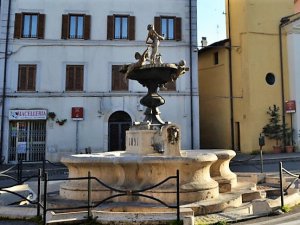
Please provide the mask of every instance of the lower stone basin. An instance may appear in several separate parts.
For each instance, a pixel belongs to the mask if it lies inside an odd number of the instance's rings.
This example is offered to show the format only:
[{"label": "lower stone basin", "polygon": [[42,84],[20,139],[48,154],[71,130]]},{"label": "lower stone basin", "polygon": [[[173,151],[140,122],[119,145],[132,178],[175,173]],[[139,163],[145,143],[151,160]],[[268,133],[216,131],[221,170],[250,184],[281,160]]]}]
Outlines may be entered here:
[{"label": "lower stone basin", "polygon": [[[218,157],[214,153],[206,152],[195,154],[191,151],[182,151],[182,156],[166,156],[158,154],[144,155],[131,154],[123,151],[102,153],[73,155],[63,158],[62,162],[69,168],[69,178],[80,177],[86,177],[90,170],[91,176],[96,177],[105,183],[115,188],[129,191],[143,189],[156,184],[168,177],[176,175],[176,170],[179,170],[180,177],[179,181],[180,189],[180,204],[186,204],[202,200],[213,199],[217,198],[219,194],[219,187],[218,182],[211,178],[210,171],[211,165],[217,161]],[[78,200],[87,200],[87,180],[72,180],[61,185],[60,194],[63,198]],[[168,182],[151,190],[142,193],[158,198],[167,203],[172,204],[176,203],[176,180],[169,180]],[[92,185],[92,197],[93,201],[99,201],[113,194],[117,194],[116,192],[109,190],[93,180]],[[122,202],[133,201],[153,203],[153,200],[141,197],[134,196],[114,198],[113,201]]]}]

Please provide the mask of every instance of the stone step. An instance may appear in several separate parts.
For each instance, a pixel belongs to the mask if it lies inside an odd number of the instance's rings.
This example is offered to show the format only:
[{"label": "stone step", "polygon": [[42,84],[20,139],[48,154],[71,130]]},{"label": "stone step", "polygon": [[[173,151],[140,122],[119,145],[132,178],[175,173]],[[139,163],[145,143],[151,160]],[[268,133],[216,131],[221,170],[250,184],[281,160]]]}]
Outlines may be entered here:
[{"label": "stone step", "polygon": [[201,201],[189,204],[183,205],[181,207],[191,208],[194,211],[195,215],[202,215],[220,212],[229,207],[237,207],[241,205],[242,205],[242,198],[241,194],[237,193],[221,193],[218,198],[219,199]]},{"label": "stone step", "polygon": [[[94,209],[91,211],[92,215],[92,218],[96,218],[96,220],[102,224],[128,224],[130,221],[130,224],[140,224],[138,225],[147,224],[161,224],[162,221],[172,221],[176,220],[177,216],[177,212],[173,209],[159,208],[147,208],[149,209],[144,211],[140,213],[139,208],[132,207],[134,208],[130,208],[119,211],[110,211],[109,209],[105,210]],[[87,211],[79,211],[77,212],[63,212],[65,213],[52,212],[47,214],[47,224],[55,224],[64,223],[79,222],[87,219]],[[188,208],[180,208],[180,218],[182,219],[186,217],[193,217],[194,215],[193,211]]]}]

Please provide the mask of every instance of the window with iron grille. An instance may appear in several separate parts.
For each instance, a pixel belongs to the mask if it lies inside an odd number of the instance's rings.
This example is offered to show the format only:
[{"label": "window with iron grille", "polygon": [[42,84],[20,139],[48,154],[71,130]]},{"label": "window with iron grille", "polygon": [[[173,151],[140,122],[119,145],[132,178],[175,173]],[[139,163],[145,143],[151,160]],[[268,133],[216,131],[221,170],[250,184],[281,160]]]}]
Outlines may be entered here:
[{"label": "window with iron grille", "polygon": [[89,15],[68,14],[67,14],[66,15],[62,15],[62,39],[83,39],[87,40],[90,39],[90,30],[91,16]]},{"label": "window with iron grille", "polygon": [[66,91],[83,91],[84,70],[84,66],[82,65],[67,65],[66,68]]},{"label": "window with iron grille", "polygon": [[135,38],[135,18],[134,16],[124,15],[109,15],[107,18],[107,39],[110,40],[117,39],[121,39],[134,40]]},{"label": "window with iron grille", "polygon": [[121,65],[112,65],[112,91],[128,91],[128,81],[125,77],[124,74],[119,71],[121,67]]},{"label": "window with iron grille", "polygon": [[16,12],[15,17],[14,38],[37,38],[42,39],[44,38],[45,24],[45,16],[44,14],[32,13],[17,13]]},{"label": "window with iron grille", "polygon": [[36,77],[36,65],[19,65],[18,76],[18,91],[35,91]]},{"label": "window with iron grille", "polygon": [[181,18],[179,17],[172,17],[166,16],[163,16],[159,17],[155,17],[154,20],[154,26],[156,31],[161,35],[165,37],[165,40],[172,40],[181,41],[182,32],[181,23]]}]

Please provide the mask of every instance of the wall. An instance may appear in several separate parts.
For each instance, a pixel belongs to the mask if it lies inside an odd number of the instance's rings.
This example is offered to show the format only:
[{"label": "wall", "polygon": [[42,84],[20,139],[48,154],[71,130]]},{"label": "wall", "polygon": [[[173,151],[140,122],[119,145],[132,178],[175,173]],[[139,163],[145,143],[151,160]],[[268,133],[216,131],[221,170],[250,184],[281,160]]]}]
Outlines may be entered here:
[{"label": "wall", "polygon": [[[91,0],[87,2],[83,0],[67,0],[56,2],[49,0],[15,0],[12,6],[11,25],[14,25],[14,12],[38,12],[46,14],[46,21],[45,40],[13,39],[13,27],[11,29],[10,35],[11,39],[9,49],[10,53],[7,88],[7,110],[17,108],[29,109],[34,108],[44,108],[50,111],[54,111],[59,117],[69,119],[63,127],[47,121],[47,149],[52,151],[55,158],[56,152],[74,152],[75,141],[75,122],[70,119],[71,106],[82,106],[85,110],[85,119],[79,123],[79,149],[91,146],[94,151],[106,151],[108,147],[107,139],[108,135],[108,118],[115,111],[121,110],[127,112],[133,120],[139,121],[143,119],[143,112],[139,110],[139,100],[147,90],[135,81],[129,81],[129,92],[111,92],[111,65],[135,62],[134,55],[136,51],[142,52],[146,48],[145,41],[147,34],[147,25],[154,22],[154,16],[163,15],[177,16],[182,18],[182,42],[161,42],[160,51],[164,62],[176,63],[183,58],[190,64],[190,53],[189,48],[197,44],[196,27],[196,1],[193,0],[192,45],[189,44],[189,3],[183,0],[162,2],[156,1],[147,2],[147,10],[143,10],[146,2],[130,0],[121,2],[116,0],[108,1]],[[161,116],[164,120],[178,124],[182,130],[182,149],[191,149],[191,116],[193,116],[194,126],[194,148],[199,148],[198,86],[196,53],[192,53],[193,57],[193,70],[177,80],[177,92],[163,92],[162,96],[166,99],[166,104],[160,108]],[[61,20],[62,14],[72,13],[92,14],[91,29],[91,40],[61,40]],[[106,40],[106,16],[116,13],[129,14],[136,17],[136,41],[124,41],[120,40],[110,41]],[[38,68],[37,77],[37,93],[17,93],[18,67],[20,63],[36,63]],[[65,65],[70,64],[85,64],[84,83],[84,93],[64,93],[65,83]],[[191,92],[190,77],[193,73],[193,83],[192,87],[194,110],[191,114]],[[6,118],[5,123],[6,130],[8,130],[8,121]],[[3,70],[0,75],[1,83],[3,76]],[[6,19],[2,19],[2,27]],[[104,115],[98,114],[99,109]],[[6,134],[5,142],[9,139]],[[5,143],[6,150],[9,143]],[[3,49],[3,40],[0,47]],[[6,13],[1,13],[2,18]]]},{"label": "wall", "polygon": [[[275,104],[279,106],[282,111],[280,65],[278,28],[280,19],[285,16],[292,14],[293,10],[293,1],[269,0],[262,1],[258,0],[230,0],[232,55],[233,79],[233,95],[234,121],[240,123],[240,135],[241,151],[246,152],[251,152],[259,149],[258,138],[263,126],[269,121],[266,112],[269,106]],[[275,81],[274,85],[267,85],[265,78],[268,72],[275,74]],[[266,151],[272,151],[273,142],[267,140]],[[288,99],[288,84],[285,87],[286,92],[284,100]],[[286,66],[284,68],[284,74],[288,73]],[[282,57],[286,59],[286,51]],[[235,130],[236,135],[239,130]],[[284,65],[286,65],[286,61],[284,61]]]},{"label": "wall", "polygon": [[291,99],[292,99],[296,101],[296,113],[291,115],[290,114],[288,120],[292,117],[294,133],[294,139],[296,146],[297,146],[296,151],[300,152],[300,136],[299,138],[300,130],[300,113],[299,109],[300,101],[299,97],[300,95],[300,88],[299,90],[300,81],[299,77],[300,71],[300,66],[299,62],[300,58],[299,54],[298,54],[300,50],[300,22],[298,19],[297,21],[293,23],[286,27],[285,31],[287,31],[288,35],[287,41],[288,45],[288,66],[290,74],[290,80],[289,85],[290,83]]},{"label": "wall", "polygon": [[[217,47],[209,47],[203,51],[199,50],[199,81],[200,103],[200,121],[201,127],[200,131],[201,137],[201,148],[222,148],[231,149],[231,143],[230,110],[229,76],[228,59],[228,51],[222,43]],[[213,54],[218,52],[219,56],[219,63],[215,66]]]}]

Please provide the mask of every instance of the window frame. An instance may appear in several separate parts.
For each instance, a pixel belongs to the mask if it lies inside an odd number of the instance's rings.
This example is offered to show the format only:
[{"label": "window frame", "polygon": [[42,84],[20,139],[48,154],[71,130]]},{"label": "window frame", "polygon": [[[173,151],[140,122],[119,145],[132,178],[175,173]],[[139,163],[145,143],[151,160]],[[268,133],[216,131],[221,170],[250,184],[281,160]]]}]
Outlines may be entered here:
[{"label": "window frame", "polygon": [[[165,39],[163,40],[175,40],[175,17],[161,17],[161,33],[164,37]],[[172,30],[173,34],[171,38],[169,32],[170,30],[170,26],[169,28],[170,24],[168,23],[172,20],[173,22]],[[166,20],[166,33],[163,33],[164,28],[163,23],[164,25],[163,21]]]},{"label": "window frame", "polygon": [[[66,65],[65,86],[65,91],[68,92],[80,92],[84,91],[84,65],[79,64],[73,65],[75,64],[68,64]],[[72,69],[74,70],[73,75],[71,78],[70,69]],[[80,87],[77,87],[78,83],[79,81]],[[81,72],[81,74],[78,74],[78,72]]]},{"label": "window frame", "polygon": [[[36,81],[37,65],[35,64],[19,64],[18,67],[18,80],[17,91],[20,92],[35,92],[36,90]],[[23,72],[22,74],[22,69],[25,68],[25,84],[24,87],[22,82],[24,78],[21,76],[24,76]],[[32,68],[33,68],[33,72],[31,75],[30,70]],[[31,80],[32,83],[30,84],[30,80]],[[30,85],[33,87],[31,88],[30,89]]]},{"label": "window frame", "polygon": [[[114,39],[127,40],[129,35],[129,15],[114,15]],[[120,19],[120,25],[118,30],[120,35],[120,37],[117,37],[116,34],[117,24],[116,20],[119,19]],[[123,32],[125,32],[125,30],[123,28],[123,19],[126,19],[126,34],[124,35]],[[123,38],[123,34],[124,36]]]},{"label": "window frame", "polygon": [[[84,31],[85,15],[83,14],[69,14],[69,28],[68,26],[69,39],[84,39]],[[72,19],[73,18],[75,18],[75,34],[73,38],[71,35]],[[78,25],[79,18],[82,18],[81,31],[81,35],[78,34],[79,24]]]},{"label": "window frame", "polygon": [[[62,27],[61,38],[67,40],[67,39],[74,40],[90,40],[91,26],[91,16],[86,14],[81,14],[71,13],[69,14],[63,14],[62,17]],[[76,22],[75,27],[75,33],[74,37],[72,36],[71,35],[72,17],[75,17]],[[81,17],[82,17],[82,35],[78,35],[78,18]]]},{"label": "window frame", "polygon": [[[23,16],[22,23],[22,38],[37,38],[38,34],[38,14],[36,13],[23,13],[22,16]],[[29,22],[29,35],[25,36],[25,21],[26,23],[25,18],[26,17],[28,16],[30,17]],[[35,26],[35,35],[32,34],[33,25]],[[33,18],[31,17],[35,16],[36,18],[35,24],[33,24]]]},{"label": "window frame", "polygon": [[[135,16],[131,16],[127,14],[115,14],[111,15],[108,15],[107,18],[107,40],[135,40]],[[127,36],[123,38],[122,37],[118,38],[116,35],[116,18],[127,18]],[[120,30],[120,34],[122,34],[122,26],[121,24]]]},{"label": "window frame", "polygon": [[213,53],[214,61],[214,65],[218,65],[219,63],[219,52],[217,51]]},{"label": "window frame", "polygon": [[175,36],[171,39],[167,37],[169,37],[168,33],[167,36],[165,38],[166,41],[181,41],[182,39],[182,21],[181,17],[169,16],[163,16],[165,15],[161,16],[154,17],[154,26],[156,31],[161,35],[163,35],[162,30],[163,28],[162,23],[164,19],[168,19],[166,20],[172,19],[174,20],[173,25],[173,36]]},{"label": "window frame", "polygon": [[[44,14],[37,13],[33,12],[24,12],[20,13],[15,13],[14,33],[14,38],[19,39],[44,39],[45,35],[45,19],[46,15]],[[29,34],[28,36],[24,35],[25,28],[25,18],[26,16],[30,16],[29,23]],[[35,27],[36,31],[36,35],[32,35],[33,23],[32,17],[35,16],[37,17]]]}]

